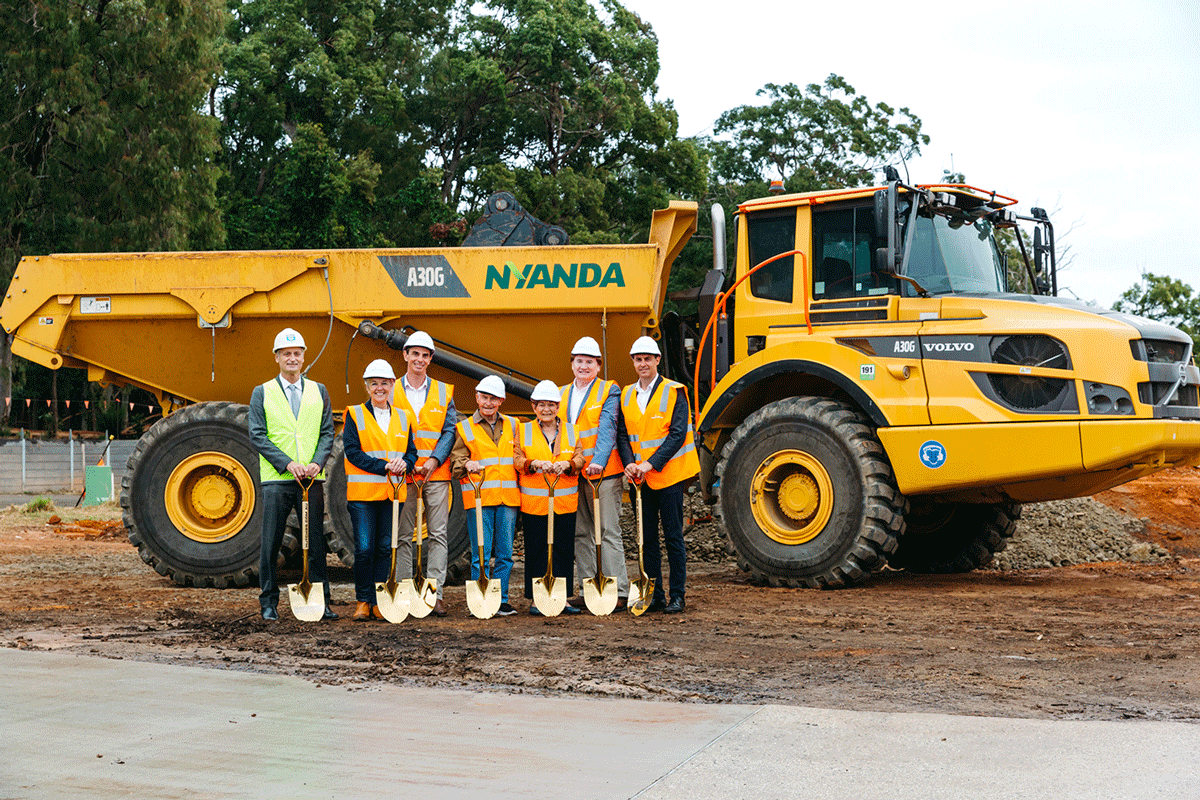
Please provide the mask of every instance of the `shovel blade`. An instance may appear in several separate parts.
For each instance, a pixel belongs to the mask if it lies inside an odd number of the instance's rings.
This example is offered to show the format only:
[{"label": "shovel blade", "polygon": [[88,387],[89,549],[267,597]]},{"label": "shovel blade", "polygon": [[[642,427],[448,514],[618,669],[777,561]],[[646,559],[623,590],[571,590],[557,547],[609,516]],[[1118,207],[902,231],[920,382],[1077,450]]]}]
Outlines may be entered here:
[{"label": "shovel blade", "polygon": [[469,580],[466,584],[466,595],[469,612],[478,619],[488,619],[496,615],[502,602],[501,587],[499,581],[494,579]]},{"label": "shovel blade", "polygon": [[325,610],[324,591],[322,585],[308,584],[306,589],[305,584],[289,584],[288,589],[288,598],[293,615],[299,620],[309,622],[321,620]]},{"label": "shovel blade", "polygon": [[534,578],[532,588],[534,605],[545,617],[554,617],[561,614],[567,604],[566,579],[551,576],[548,581],[545,577]]},{"label": "shovel blade", "polygon": [[423,580],[419,589],[412,580],[405,581],[409,599],[409,614],[414,617],[419,618],[427,617],[432,611],[437,599],[436,581],[428,579]]},{"label": "shovel blade", "polygon": [[583,593],[586,606],[591,613],[596,616],[604,616],[609,615],[615,610],[618,600],[618,588],[615,578],[598,576],[593,578],[586,579],[583,583]]},{"label": "shovel blade", "polygon": [[655,584],[654,579],[644,578],[631,582],[631,587],[636,591],[636,596],[631,594],[628,607],[631,613],[636,616],[640,616],[646,612],[652,601]]},{"label": "shovel blade", "polygon": [[378,583],[376,587],[376,602],[381,613],[388,622],[395,623],[401,623],[409,616],[410,598],[402,583],[395,583],[390,586],[385,583]]}]

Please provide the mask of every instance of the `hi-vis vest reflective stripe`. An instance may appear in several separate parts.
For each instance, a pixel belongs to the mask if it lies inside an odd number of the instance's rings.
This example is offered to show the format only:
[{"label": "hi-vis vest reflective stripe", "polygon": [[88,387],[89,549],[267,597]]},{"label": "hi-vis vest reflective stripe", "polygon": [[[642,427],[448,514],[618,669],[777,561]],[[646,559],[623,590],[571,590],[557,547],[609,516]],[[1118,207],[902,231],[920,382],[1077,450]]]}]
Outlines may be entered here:
[{"label": "hi-vis vest reflective stripe", "polygon": [[[403,455],[407,447],[409,428],[407,415],[391,406],[388,431],[384,432],[379,426],[372,409],[362,404],[346,408],[346,418],[353,418],[358,432],[360,448],[366,454],[386,461]],[[344,462],[347,483],[346,496],[347,501],[375,501],[392,499],[391,489],[386,476],[367,472],[358,468],[347,458]],[[398,499],[403,502],[406,498],[406,487],[401,479],[399,485]]]},{"label": "hi-vis vest reflective stripe", "polygon": [[[623,389],[622,409],[632,450],[638,461],[647,461],[661,445],[668,435],[675,404],[681,401],[687,403],[686,389],[681,384],[664,378],[649,399],[644,415],[638,405],[636,395],[636,383]],[[646,482],[652,489],[662,489],[699,474],[699,462],[695,447],[691,416],[689,410],[685,441],[660,472],[652,469],[646,476]]]},{"label": "hi-vis vest reflective stripe", "polygon": [[[498,442],[493,442],[487,428],[475,427],[472,416],[458,423],[457,428],[470,453],[470,460],[480,462],[485,468],[484,481],[481,487],[482,505],[519,507],[521,501],[514,461],[514,444],[517,422],[512,418],[501,414],[501,434]],[[467,514],[474,514],[475,499],[473,487],[468,477],[461,480],[464,508]]]},{"label": "hi-vis vest reflective stripe", "polygon": [[[569,423],[560,421],[559,453],[553,453],[538,422],[534,420],[521,425],[522,443],[526,459],[552,461],[569,460],[573,457],[577,443],[576,429]],[[549,515],[549,491],[543,473],[525,474],[520,474],[520,503],[522,512],[537,515]],[[554,488],[554,514],[574,513],[577,509],[578,498],[577,493],[578,476],[561,475]]]},{"label": "hi-vis vest reflective stripe", "polygon": [[[420,467],[432,455],[442,431],[450,400],[453,394],[453,385],[437,381],[427,376],[428,385],[425,403],[419,411],[413,409],[409,403],[402,378],[396,382],[393,392],[393,404],[404,411],[409,416],[409,423],[414,432],[414,441],[418,455],[416,466]],[[439,465],[427,479],[433,481],[446,481],[450,479],[449,457],[445,462]]]},{"label": "hi-vis vest reflective stripe", "polygon": [[[293,415],[289,402],[278,380],[274,379],[262,385],[264,412],[267,430],[267,438],[294,461],[306,465],[312,462],[317,450],[324,407],[318,384],[308,380],[303,380],[299,416]],[[287,471],[279,472],[260,454],[260,482],[295,481],[294,477]],[[323,472],[317,475],[316,480],[324,480],[325,476]]]},{"label": "hi-vis vest reflective stripe", "polygon": [[[581,407],[577,419],[573,421],[569,419],[570,409],[570,393],[575,390],[573,382],[561,387],[561,399],[559,413],[559,418],[575,426],[578,446],[590,465],[594,455],[599,432],[599,423],[604,404],[616,383],[596,378],[588,389],[588,394]],[[603,477],[621,473],[623,468],[617,448],[614,446],[604,469]]]}]

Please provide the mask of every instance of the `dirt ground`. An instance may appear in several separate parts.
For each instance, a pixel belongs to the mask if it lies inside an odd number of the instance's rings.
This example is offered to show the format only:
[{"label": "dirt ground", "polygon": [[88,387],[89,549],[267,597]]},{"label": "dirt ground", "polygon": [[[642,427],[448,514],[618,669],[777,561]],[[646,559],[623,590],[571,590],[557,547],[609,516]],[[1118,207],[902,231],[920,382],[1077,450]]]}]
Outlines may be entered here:
[{"label": "dirt ground", "polygon": [[446,588],[450,616],[395,624],[350,622],[351,571],[331,566],[339,622],[299,624],[281,604],[282,622],[264,623],[257,614],[256,590],[202,590],[179,588],[146,567],[125,539],[115,507],[57,512],[66,522],[48,525],[51,512],[0,511],[0,576],[8,602],[0,610],[0,645],[19,648],[60,650],[115,658],[303,676],[323,685],[366,691],[382,683],[701,702],[779,703],[834,708],[1074,719],[1133,718],[1200,722],[1200,469],[1167,471],[1096,497],[1138,538],[1168,552],[1155,563],[1102,562],[1038,569],[989,569],[961,575],[926,576],[886,570],[859,587],[834,592],[757,587],[710,543],[692,541],[686,613],[538,618],[527,616],[520,594],[521,564],[512,577],[518,616],[481,621],[468,616],[462,585]]}]

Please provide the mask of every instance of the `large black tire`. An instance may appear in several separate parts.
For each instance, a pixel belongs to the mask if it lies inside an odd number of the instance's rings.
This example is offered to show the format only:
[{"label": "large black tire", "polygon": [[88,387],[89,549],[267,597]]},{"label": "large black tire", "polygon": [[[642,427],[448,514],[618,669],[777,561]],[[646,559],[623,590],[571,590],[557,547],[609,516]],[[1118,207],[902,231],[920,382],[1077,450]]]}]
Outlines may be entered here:
[{"label": "large black tire", "polygon": [[1015,532],[1022,508],[1021,504],[1013,502],[990,504],[924,501],[918,497],[910,499],[910,509],[906,515],[906,529],[890,562],[895,567],[918,573],[957,573],[968,572],[987,565],[995,554],[1005,549]]},{"label": "large black tire", "polygon": [[144,562],[179,585],[223,588],[256,584],[262,524],[262,504],[258,456],[250,442],[247,427],[248,406],[234,403],[201,403],[183,409],[156,423],[138,442],[127,464],[120,500],[130,542],[137,547]]},{"label": "large black tire", "polygon": [[[327,493],[325,529],[329,551],[336,554],[347,567],[353,567],[355,560],[353,530],[346,500],[346,479],[343,442],[340,436],[336,440],[326,471],[327,479]],[[463,583],[469,575],[470,563],[466,517],[463,511],[461,492],[456,482],[452,482],[452,503],[447,532],[447,584]],[[411,529],[406,535],[412,536]],[[423,549],[423,555],[427,554],[427,550]]]},{"label": "large black tire", "polygon": [[724,449],[717,470],[719,500],[717,508],[740,566],[757,580],[775,586],[838,588],[854,584],[885,565],[904,529],[905,499],[896,486],[891,465],[871,426],[853,407],[835,400],[805,397],[781,400],[754,412],[736,429]]}]

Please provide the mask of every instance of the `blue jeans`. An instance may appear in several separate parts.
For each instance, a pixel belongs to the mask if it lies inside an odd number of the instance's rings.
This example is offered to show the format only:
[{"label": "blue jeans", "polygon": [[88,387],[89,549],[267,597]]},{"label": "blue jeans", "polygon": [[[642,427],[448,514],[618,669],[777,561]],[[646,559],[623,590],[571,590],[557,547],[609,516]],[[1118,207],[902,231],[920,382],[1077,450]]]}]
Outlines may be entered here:
[{"label": "blue jeans", "polygon": [[[501,580],[502,602],[508,602],[509,592],[509,579],[513,565],[513,545],[519,508],[501,505],[482,507],[482,514],[484,533],[483,542],[484,562],[494,565],[489,574],[489,578]],[[473,509],[466,508],[469,536],[469,547],[472,559],[472,580],[479,580],[480,572],[475,514]]]},{"label": "blue jeans", "polygon": [[[377,605],[375,584],[387,581],[390,572],[391,560],[391,516],[392,504],[390,500],[376,501],[348,501],[348,508],[352,523],[355,553],[354,573],[356,601]],[[398,564],[398,580],[408,576],[412,570],[403,571]]]}]

